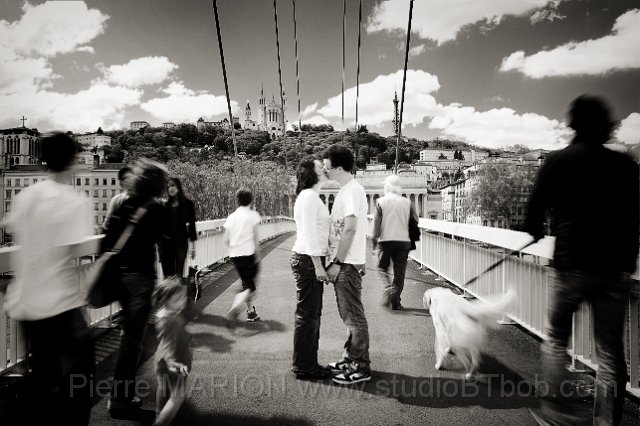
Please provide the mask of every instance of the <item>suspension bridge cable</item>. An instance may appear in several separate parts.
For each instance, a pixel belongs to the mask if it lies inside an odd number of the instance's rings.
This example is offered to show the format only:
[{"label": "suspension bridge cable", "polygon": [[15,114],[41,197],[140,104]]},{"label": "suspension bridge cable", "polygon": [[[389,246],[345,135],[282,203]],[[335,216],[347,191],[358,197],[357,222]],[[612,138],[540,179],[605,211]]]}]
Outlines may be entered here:
[{"label": "suspension bridge cable", "polygon": [[360,0],[359,3],[358,26],[358,40],[357,61],[356,84],[356,94],[355,117],[355,129],[357,133],[358,129],[358,119],[359,97],[359,83],[360,69],[361,47],[361,41],[362,7],[362,0]]},{"label": "suspension bridge cable", "polygon": [[235,128],[232,113],[229,93],[225,62],[224,57],[224,53],[221,35],[218,13],[217,2],[216,0],[212,0],[212,3],[214,12],[217,35],[218,43],[223,75],[227,103],[230,123],[232,138],[234,149],[234,158],[237,162],[238,158],[238,154],[235,133]]},{"label": "suspension bridge cable", "polygon": [[346,22],[346,0],[343,0],[343,14],[342,37],[342,92],[341,90],[342,96],[342,101],[341,105],[342,109],[341,120],[344,125],[344,101],[345,79],[345,44]]},{"label": "suspension bridge cable", "polygon": [[296,1],[292,0],[293,6],[293,12],[294,34],[295,48],[296,70],[296,83],[297,99],[298,125],[298,131],[301,132],[301,112],[300,89],[299,67],[298,52],[297,25],[296,12]]},{"label": "suspension bridge cable", "polygon": [[401,98],[401,102],[398,126],[397,139],[396,151],[395,168],[395,173],[398,174],[399,154],[399,147],[401,139],[402,128],[403,110],[405,94],[406,78],[408,62],[408,58],[410,45],[410,37],[411,31],[412,15],[414,0],[410,0],[407,36],[405,54],[404,68],[403,77]]},{"label": "suspension bridge cable", "polygon": [[281,62],[280,52],[279,37],[278,17],[277,8],[277,1],[275,0],[273,1],[274,11],[275,26],[276,36],[276,42],[277,52],[278,66],[279,82],[280,92],[281,108],[282,112],[281,121],[282,136],[283,148],[285,160],[285,168],[286,170],[288,165],[287,160],[287,153],[285,140],[286,130],[284,127],[284,101],[282,81]]}]

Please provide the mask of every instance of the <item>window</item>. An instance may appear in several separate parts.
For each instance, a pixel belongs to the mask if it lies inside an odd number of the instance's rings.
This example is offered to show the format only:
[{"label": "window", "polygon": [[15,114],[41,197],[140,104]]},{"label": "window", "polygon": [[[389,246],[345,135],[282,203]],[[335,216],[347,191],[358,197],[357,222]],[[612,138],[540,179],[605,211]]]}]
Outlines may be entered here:
[{"label": "window", "polygon": [[97,178],[95,179],[94,180],[94,184],[95,186],[99,186],[99,184],[100,180]]},{"label": "window", "polygon": [[12,179],[7,179],[7,186],[12,186]]},{"label": "window", "polygon": [[99,216],[95,216],[95,224],[98,225],[99,225]]},{"label": "window", "polygon": [[20,187],[21,185],[21,179],[17,178],[15,181],[15,185],[16,187]]},{"label": "window", "polygon": [[108,197],[108,192],[107,190],[103,190],[103,197]]},{"label": "window", "polygon": [[94,209],[96,212],[99,208],[99,203],[95,202],[94,205]]},{"label": "window", "polygon": [[15,191],[15,195],[18,195],[19,194],[21,190],[20,189],[16,189]]},{"label": "window", "polygon": [[111,195],[112,197],[116,195],[116,190],[114,189],[111,190]]},{"label": "window", "polygon": [[107,203],[102,203],[102,210],[105,211],[107,210]]},{"label": "window", "polygon": [[5,203],[5,212],[10,212],[11,203],[9,202],[7,203]]},{"label": "window", "polygon": [[38,182],[38,179],[36,178],[34,178],[33,181],[34,184]]},{"label": "window", "polygon": [[6,190],[6,197],[4,198],[8,199],[11,199],[12,193],[12,191],[10,190]]},{"label": "window", "polygon": [[87,198],[88,197],[90,196],[89,190],[85,190],[85,194]]},{"label": "window", "polygon": [[28,187],[29,185],[29,180],[27,179],[25,179],[24,183],[24,187]]},{"label": "window", "polygon": [[80,186],[81,184],[81,178],[76,178],[76,186]]},{"label": "window", "polygon": [[99,190],[94,190],[94,195],[93,193],[94,198],[98,198],[99,196]]},{"label": "window", "polygon": [[107,178],[103,178],[103,185],[106,186],[107,184]]},{"label": "window", "polygon": [[89,178],[85,178],[85,185],[88,185],[86,186],[90,185],[90,180]]},{"label": "window", "polygon": [[116,178],[112,178],[111,181],[111,185],[116,185]]}]

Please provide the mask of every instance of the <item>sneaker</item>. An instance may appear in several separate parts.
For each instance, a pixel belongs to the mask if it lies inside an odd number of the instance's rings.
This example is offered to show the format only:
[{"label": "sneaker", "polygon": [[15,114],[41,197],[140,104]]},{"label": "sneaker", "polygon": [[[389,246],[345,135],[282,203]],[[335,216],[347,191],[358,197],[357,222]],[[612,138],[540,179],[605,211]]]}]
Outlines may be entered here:
[{"label": "sneaker", "polygon": [[134,396],[131,400],[127,400],[109,399],[107,403],[107,407],[109,412],[111,416],[125,414],[140,408],[142,404],[142,400],[138,396]]},{"label": "sneaker", "polygon": [[327,364],[326,368],[335,373],[340,373],[345,371],[349,369],[350,365],[350,361],[346,360],[342,360],[338,361]]},{"label": "sneaker", "polygon": [[254,322],[260,319],[260,317],[258,313],[256,312],[255,307],[254,305],[253,307],[253,311],[247,311],[247,322]]},{"label": "sneaker", "polygon": [[394,310],[403,310],[403,306],[400,304],[396,305],[392,305],[391,309]]},{"label": "sneaker", "polygon": [[371,372],[363,372],[355,370],[350,369],[333,377],[332,382],[343,385],[350,385],[371,380]]}]

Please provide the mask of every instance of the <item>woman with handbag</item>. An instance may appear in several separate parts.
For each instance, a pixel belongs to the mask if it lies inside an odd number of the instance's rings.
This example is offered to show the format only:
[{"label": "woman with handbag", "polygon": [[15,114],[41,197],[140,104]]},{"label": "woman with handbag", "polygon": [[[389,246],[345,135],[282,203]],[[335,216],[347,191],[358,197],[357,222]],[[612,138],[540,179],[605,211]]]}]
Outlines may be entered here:
[{"label": "woman with handbag", "polygon": [[184,195],[181,181],[175,177],[168,178],[167,187],[168,199],[164,205],[170,215],[175,231],[175,246],[173,250],[162,247],[162,255],[163,269],[174,269],[179,276],[184,278],[184,268],[188,253],[191,260],[195,259],[195,243],[197,236],[195,224],[196,220],[194,203]]},{"label": "woman with handbag", "polygon": [[[174,246],[174,232],[172,223],[167,211],[156,199],[164,193],[168,173],[165,167],[158,163],[142,159],[134,166],[130,195],[114,213],[101,247],[102,253],[111,250],[122,235],[133,222],[134,227],[128,239],[117,255],[117,261],[121,273],[120,277],[119,300],[122,307],[123,319],[123,333],[108,406],[111,417],[120,417],[140,407],[142,402],[135,394],[135,378],[137,366],[140,357],[145,329],[151,309],[151,299],[156,279],[156,245],[161,245],[170,252]],[[177,272],[168,265],[162,270],[165,276],[173,275]]]}]

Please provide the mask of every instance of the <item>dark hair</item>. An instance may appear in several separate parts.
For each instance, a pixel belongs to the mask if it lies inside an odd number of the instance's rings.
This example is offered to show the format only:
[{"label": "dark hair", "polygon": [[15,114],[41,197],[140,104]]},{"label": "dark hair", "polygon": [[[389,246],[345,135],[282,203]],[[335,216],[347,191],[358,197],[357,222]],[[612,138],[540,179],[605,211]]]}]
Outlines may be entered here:
[{"label": "dark hair", "polygon": [[302,190],[306,189],[311,188],[319,182],[319,178],[315,170],[315,162],[311,159],[304,159],[299,163],[297,173],[297,181],[296,194],[299,194]]},{"label": "dark hair", "polygon": [[618,124],[612,119],[610,109],[605,100],[601,97],[588,95],[585,94],[578,97],[572,103],[569,112],[569,127],[575,130],[576,134],[584,137],[580,139],[602,144],[608,141],[614,128]]},{"label": "dark hair", "polygon": [[182,201],[185,197],[180,179],[176,177],[170,177],[167,181],[167,185],[171,182],[173,182],[176,187],[178,191],[175,197],[169,196],[167,201],[171,202],[174,200],[178,200],[178,202]]},{"label": "dark hair", "polygon": [[41,160],[46,163],[48,169],[54,172],[60,172],[66,170],[74,163],[75,157],[78,152],[78,144],[73,138],[66,134],[61,132],[55,132],[45,136],[40,140]]},{"label": "dark hair", "polygon": [[[171,297],[175,294],[186,290],[181,281],[177,276],[171,276],[164,279],[156,285],[152,295],[152,302],[155,307],[160,307],[164,305],[167,301]],[[184,295],[186,298],[186,291]]]},{"label": "dark hair", "polygon": [[126,166],[124,167],[122,167],[118,172],[118,180],[121,181],[125,178],[126,174],[132,174],[133,172],[131,168],[132,167]]},{"label": "dark hair", "polygon": [[132,195],[137,196],[141,196],[147,198],[152,198],[160,196],[165,192],[168,173],[167,169],[161,164],[147,159],[141,159],[136,164],[133,169],[134,178],[131,187]]},{"label": "dark hair", "polygon": [[326,149],[324,153],[323,158],[330,160],[333,168],[342,167],[344,171],[351,172],[354,166],[354,157],[353,153],[349,149],[344,146],[340,145],[333,145]]},{"label": "dark hair", "polygon": [[246,206],[250,205],[253,200],[253,198],[252,194],[249,190],[245,189],[239,189],[236,193],[237,204],[240,206]]}]

